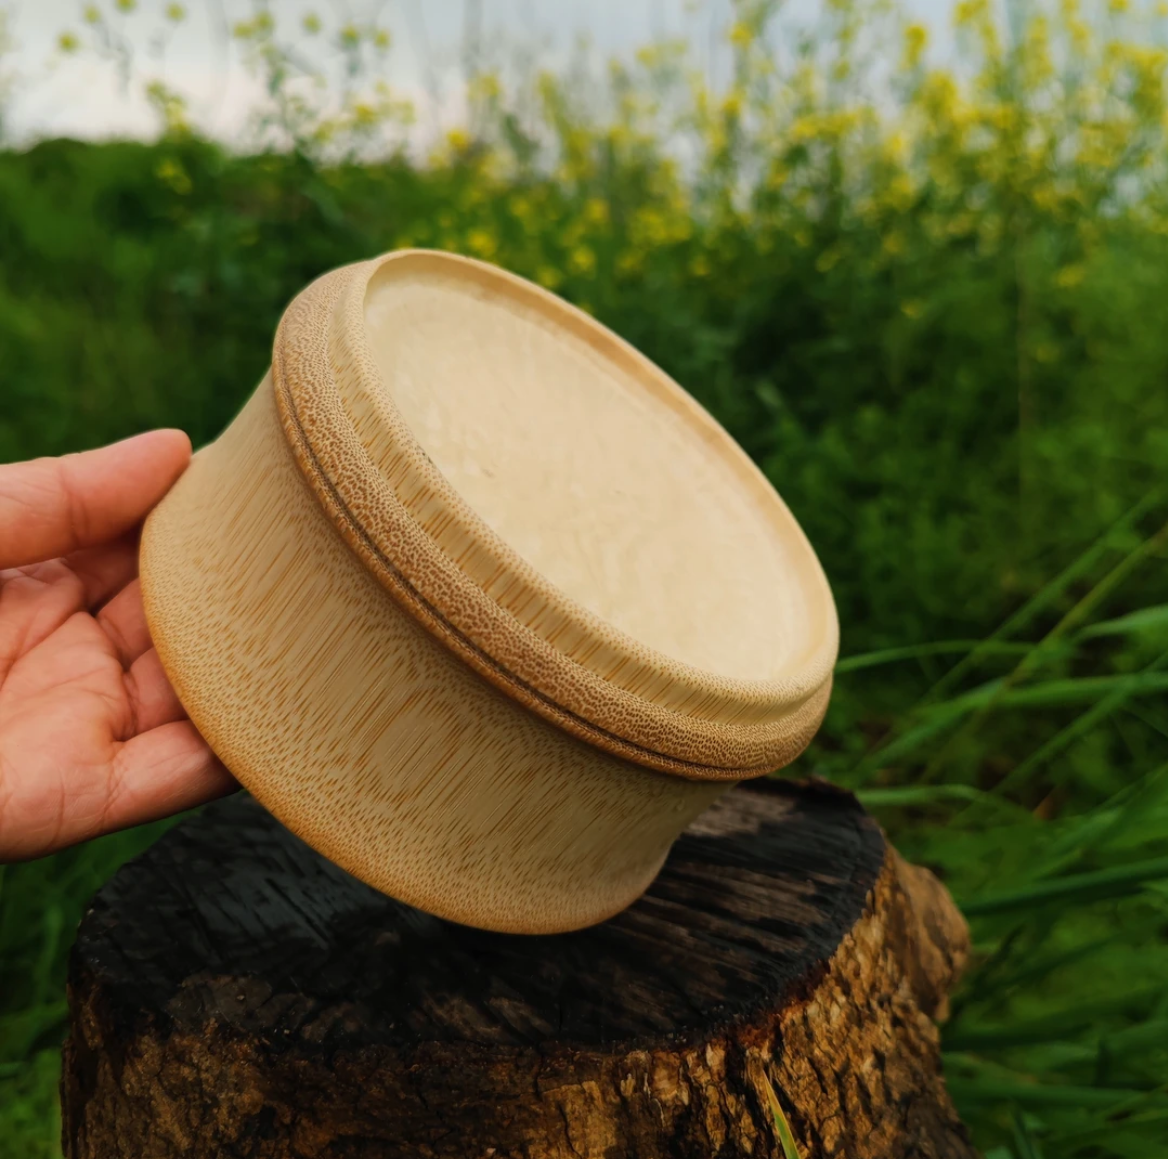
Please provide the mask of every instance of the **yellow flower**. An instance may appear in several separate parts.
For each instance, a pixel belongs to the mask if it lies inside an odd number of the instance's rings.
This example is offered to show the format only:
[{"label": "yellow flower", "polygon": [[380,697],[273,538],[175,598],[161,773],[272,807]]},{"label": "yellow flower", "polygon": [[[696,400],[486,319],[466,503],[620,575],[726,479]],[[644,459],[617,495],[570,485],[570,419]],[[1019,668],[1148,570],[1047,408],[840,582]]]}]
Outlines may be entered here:
[{"label": "yellow flower", "polygon": [[384,29],[378,29],[374,32],[373,39],[374,47],[381,51],[387,50],[391,44],[391,37],[389,32]]},{"label": "yellow flower", "polygon": [[235,24],[232,31],[235,38],[240,40],[261,39],[271,32],[275,26],[271,14],[265,11],[261,11],[250,21],[240,21]]},{"label": "yellow flower", "polygon": [[169,157],[160,161],[155,170],[155,176],[175,192],[181,195],[189,193],[192,187],[192,182],[184,167],[176,160]]},{"label": "yellow flower", "polygon": [[315,12],[309,12],[303,17],[302,26],[305,32],[310,35],[316,35],[321,31],[322,25],[320,17]]},{"label": "yellow flower", "polygon": [[607,202],[599,198],[593,197],[586,202],[583,208],[583,219],[590,226],[601,226],[607,224],[609,220],[609,208]]},{"label": "yellow flower", "polygon": [[843,256],[840,246],[834,246],[820,254],[816,262],[816,268],[819,272],[824,273],[828,272],[837,265]]},{"label": "yellow flower", "polygon": [[903,173],[898,173],[889,181],[885,194],[886,203],[894,210],[900,212],[907,211],[912,205],[915,199],[915,190],[909,177]]},{"label": "yellow flower", "polygon": [[584,245],[580,245],[573,249],[568,258],[569,268],[574,272],[584,276],[588,276],[594,273],[596,266],[596,255],[592,249]]},{"label": "yellow flower", "polygon": [[347,24],[339,31],[339,36],[342,46],[349,48],[355,47],[360,41],[360,31],[354,24]]},{"label": "yellow flower", "polygon": [[1059,203],[1059,199],[1057,191],[1049,185],[1041,185],[1033,190],[1032,197],[1035,205],[1040,209],[1049,212],[1055,209]]},{"label": "yellow flower", "polygon": [[1078,286],[1083,282],[1085,275],[1084,267],[1079,264],[1072,264],[1059,270],[1055,278],[1055,283],[1059,288],[1070,289]]},{"label": "yellow flower", "polygon": [[958,27],[968,27],[976,21],[984,9],[984,2],[980,0],[960,0],[954,9],[953,16],[954,24]]},{"label": "yellow flower", "polygon": [[744,48],[751,44],[755,38],[755,34],[749,24],[743,21],[737,21],[731,28],[729,34],[729,42],[738,48]]},{"label": "yellow flower", "polygon": [[630,276],[641,271],[644,265],[644,255],[641,251],[625,250],[618,255],[615,261],[615,269],[619,276]]},{"label": "yellow flower", "polygon": [[187,14],[186,9],[181,3],[172,2],[167,5],[165,12],[167,18],[174,23],[178,23],[184,20]]},{"label": "yellow flower", "polygon": [[895,230],[885,235],[882,244],[882,251],[888,256],[894,257],[900,255],[906,247],[904,236]]},{"label": "yellow flower", "polygon": [[908,318],[912,320],[916,320],[922,316],[925,310],[925,303],[919,299],[911,299],[903,302],[900,307],[902,313]]},{"label": "yellow flower", "polygon": [[907,26],[904,32],[904,67],[911,69],[917,67],[928,43],[928,31],[924,24],[918,23],[912,23]]},{"label": "yellow flower", "polygon": [[562,277],[559,271],[553,267],[548,265],[542,265],[536,270],[535,275],[536,281],[548,289],[555,289],[562,281]]},{"label": "yellow flower", "polygon": [[120,11],[124,13],[129,13],[135,10],[137,6],[137,0],[115,0],[115,7]]},{"label": "yellow flower", "polygon": [[446,143],[454,152],[464,152],[469,148],[471,141],[469,134],[462,128],[457,127],[448,131],[446,135]]},{"label": "yellow flower", "polygon": [[1109,11],[1114,14],[1125,14],[1129,9],[1130,5],[1128,0],[1109,0],[1108,5]]},{"label": "yellow flower", "polygon": [[352,115],[354,124],[358,127],[367,128],[377,123],[379,119],[377,111],[369,102],[359,101],[352,106]]},{"label": "yellow flower", "polygon": [[86,23],[92,25],[101,22],[101,10],[94,4],[90,4],[85,7],[83,14],[83,18]]},{"label": "yellow flower", "polygon": [[975,225],[972,215],[968,213],[959,213],[948,221],[946,232],[953,237],[965,237],[974,231]]},{"label": "yellow flower", "polygon": [[485,229],[474,229],[467,235],[467,245],[470,252],[474,255],[488,260],[495,256],[498,248],[495,239]]},{"label": "yellow flower", "polygon": [[1033,19],[1028,30],[1023,58],[1024,65],[1023,72],[1027,86],[1032,90],[1039,87],[1054,75],[1054,69],[1050,54],[1049,25],[1044,17],[1038,16]]},{"label": "yellow flower", "polygon": [[58,37],[57,44],[60,51],[64,53],[70,54],[76,51],[80,45],[77,36],[71,32],[67,31],[61,33]]},{"label": "yellow flower", "polygon": [[668,222],[660,209],[651,206],[640,209],[633,218],[630,224],[630,235],[635,244],[643,245],[648,250],[666,243],[670,232]]},{"label": "yellow flower", "polygon": [[469,87],[469,92],[472,98],[483,101],[491,101],[496,99],[501,95],[502,87],[499,76],[496,72],[487,72],[479,74],[472,78]]},{"label": "yellow flower", "polygon": [[722,112],[725,117],[732,119],[740,118],[742,112],[744,101],[743,95],[740,89],[736,88],[728,92],[722,103]]}]

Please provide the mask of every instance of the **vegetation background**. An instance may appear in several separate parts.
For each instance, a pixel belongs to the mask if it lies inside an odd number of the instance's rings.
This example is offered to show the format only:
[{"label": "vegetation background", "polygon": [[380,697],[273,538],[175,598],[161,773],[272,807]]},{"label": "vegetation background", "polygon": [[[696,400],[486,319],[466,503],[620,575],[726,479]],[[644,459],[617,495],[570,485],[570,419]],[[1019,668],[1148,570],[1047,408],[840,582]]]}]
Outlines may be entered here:
[{"label": "vegetation background", "polygon": [[[905,853],[943,876],[972,922],[976,959],[943,1033],[948,1084],[987,1159],[1160,1159],[1168,1153],[1168,452],[1168,5],[962,2],[952,11],[955,47],[943,64],[929,54],[928,31],[882,0],[831,0],[794,24],[765,0],[740,0],[725,31],[734,67],[727,83],[712,88],[681,44],[653,44],[627,62],[580,61],[554,75],[526,63],[470,69],[461,125],[419,146],[410,105],[388,84],[392,29],[307,16],[289,30],[261,2],[232,33],[263,85],[247,143],[229,148],[204,136],[166,80],[138,74],[124,50],[124,22],[147,17],[182,25],[182,5],[136,14],[134,0],[90,5],[60,37],[61,55],[103,54],[147,86],[161,125],[152,143],[51,141],[0,150],[0,461],[77,450],[160,424],[182,426],[200,444],[223,428],[265,370],[274,326],[288,298],[324,269],[399,246],[429,246],[477,255],[533,277],[602,319],[660,363],[719,417],[774,481],[815,543],[836,591],[844,640],[837,695],[820,740],[794,772],[818,773],[855,788]],[[153,826],[0,873],[0,1158],[57,1155],[56,1083],[67,948],[87,898],[116,867],[156,838]],[[305,42],[343,67],[328,77],[303,64]]]}]

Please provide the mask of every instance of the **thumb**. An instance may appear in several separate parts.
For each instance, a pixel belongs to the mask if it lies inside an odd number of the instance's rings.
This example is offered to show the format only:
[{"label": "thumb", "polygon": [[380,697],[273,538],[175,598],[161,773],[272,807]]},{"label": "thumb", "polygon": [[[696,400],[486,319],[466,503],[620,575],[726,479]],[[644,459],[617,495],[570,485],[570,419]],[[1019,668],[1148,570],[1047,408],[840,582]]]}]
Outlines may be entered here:
[{"label": "thumb", "polygon": [[192,451],[188,437],[179,430],[155,430],[94,451],[0,466],[0,569],[28,565],[107,542],[134,528],[166,493],[187,466]]}]

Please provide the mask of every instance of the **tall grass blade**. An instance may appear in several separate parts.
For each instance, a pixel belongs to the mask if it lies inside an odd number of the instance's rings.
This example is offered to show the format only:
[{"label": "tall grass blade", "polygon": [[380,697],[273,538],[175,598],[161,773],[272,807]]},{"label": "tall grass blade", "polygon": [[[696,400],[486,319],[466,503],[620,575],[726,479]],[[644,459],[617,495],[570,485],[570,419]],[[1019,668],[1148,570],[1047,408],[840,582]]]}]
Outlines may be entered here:
[{"label": "tall grass blade", "polygon": [[985,895],[960,903],[962,911],[969,917],[1010,912],[1058,901],[1074,900],[1093,901],[1130,894],[1146,882],[1168,877],[1168,857],[1160,857],[1110,869],[1068,876],[1038,883],[1015,890]]},{"label": "tall grass blade", "polygon": [[1012,1113],[1012,1122],[1014,1138],[1018,1159],[1043,1159],[1041,1150],[1022,1114],[1016,1110]]},{"label": "tall grass blade", "polygon": [[943,784],[928,786],[909,785],[896,787],[858,790],[856,796],[866,808],[871,809],[923,806],[952,801],[983,804],[1020,821],[1033,821],[1031,814],[1020,806],[973,786],[960,784]]},{"label": "tall grass blade", "polygon": [[1022,655],[1029,650],[1030,644],[993,641],[987,645],[984,641],[970,640],[954,640],[889,648],[845,657],[837,662],[836,673],[845,673],[924,657],[968,652],[975,647],[984,647],[986,655]]},{"label": "tall grass blade", "polygon": [[762,1074],[763,1088],[783,1152],[784,1159],[802,1159],[792,1132],[789,1123],[767,1075],[764,1070]]},{"label": "tall grass blade", "polygon": [[1117,1113],[1141,1106],[1168,1108],[1168,1095],[1131,1089],[1053,1084],[983,1078],[968,1078],[952,1075],[945,1081],[949,1091],[959,1103],[1004,1102],[1032,1108],[1062,1108],[1087,1111],[1099,1110]]},{"label": "tall grass blade", "polygon": [[998,699],[1016,684],[1021,683],[1044,662],[1051,648],[1083,623],[1100,604],[1117,589],[1150,557],[1158,553],[1168,541],[1168,523],[1164,523],[1159,530],[1135,547],[1073,606],[1001,683],[999,695],[991,699],[945,743],[922,772],[920,779],[926,783],[934,779],[949,757],[955,746],[967,740],[996,705]]},{"label": "tall grass blade", "polygon": [[[1146,667],[1143,672],[1118,678],[1114,689],[1084,713],[1058,732],[1006,775],[994,789],[999,794],[1015,792],[1026,785],[1036,771],[1052,759],[1060,754],[1126,703],[1133,696],[1160,691],[1160,683],[1150,679],[1156,670],[1168,662],[1168,649]],[[1168,690],[1168,674],[1162,686]]]},{"label": "tall grass blade", "polygon": [[1080,555],[1029,599],[963,660],[936,682],[923,697],[921,703],[931,703],[946,695],[983,659],[990,654],[991,646],[1011,637],[1024,630],[1069,587],[1091,571],[1111,547],[1117,537],[1130,529],[1162,500],[1164,492],[1158,489],[1146,494],[1105,531]]},{"label": "tall grass blade", "polygon": [[1140,609],[1109,621],[1101,621],[1081,629],[1075,638],[1079,640],[1110,636],[1137,634],[1162,628],[1168,628],[1168,604],[1164,604]]}]

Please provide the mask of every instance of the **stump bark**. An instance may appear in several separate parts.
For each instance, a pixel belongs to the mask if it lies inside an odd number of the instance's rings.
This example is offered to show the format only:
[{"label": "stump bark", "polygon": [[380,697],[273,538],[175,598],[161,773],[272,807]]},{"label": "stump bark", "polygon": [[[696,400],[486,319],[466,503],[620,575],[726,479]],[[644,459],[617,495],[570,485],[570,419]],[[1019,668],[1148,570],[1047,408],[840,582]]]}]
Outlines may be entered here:
[{"label": "stump bark", "polygon": [[817,783],[765,782],[730,792],[680,838],[658,880],[641,900],[617,918],[578,933],[545,937],[505,936],[449,924],[393,902],[326,862],[247,798],[219,803],[173,830],[101,890],[80,927],[69,974],[71,1024],[62,1083],[65,1154],[72,1159],[241,1157],[367,1159],[402,1156],[549,1159],[783,1156],[778,1119],[786,1119],[802,1157],[975,1157],[943,1085],[935,1025],[967,953],[967,929],[944,889],[929,873],[904,863],[852,797]]}]

